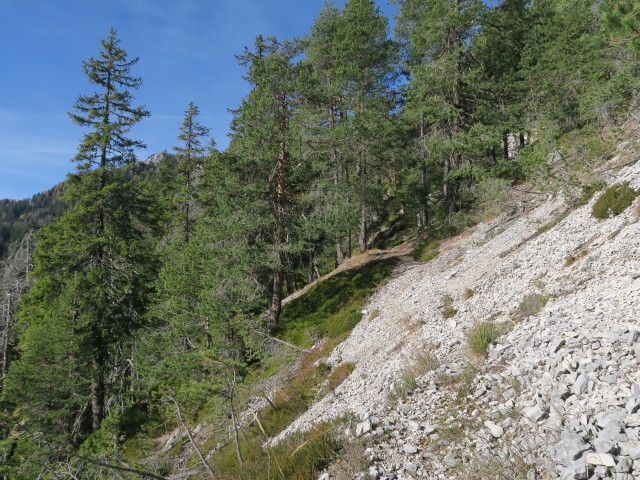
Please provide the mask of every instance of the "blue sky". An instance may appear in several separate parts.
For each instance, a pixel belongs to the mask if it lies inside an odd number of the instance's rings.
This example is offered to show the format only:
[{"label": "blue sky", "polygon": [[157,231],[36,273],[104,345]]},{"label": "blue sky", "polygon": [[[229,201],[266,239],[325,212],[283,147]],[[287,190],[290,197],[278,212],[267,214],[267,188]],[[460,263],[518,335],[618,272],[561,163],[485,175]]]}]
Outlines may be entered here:
[{"label": "blue sky", "polygon": [[[148,147],[139,158],[174,147],[184,111],[191,100],[200,107],[200,122],[212,129],[211,133],[222,149],[229,143],[226,135],[231,117],[226,108],[235,108],[248,90],[234,56],[250,45],[257,34],[272,35],[283,39],[305,34],[325,3],[321,0],[0,0],[0,55],[3,72],[0,76],[0,198],[22,199],[48,189],[62,180],[74,167],[70,161],[85,131],[70,121],[67,115],[79,95],[94,92],[80,69],[83,61],[97,54],[100,39],[106,37],[111,27],[116,29],[122,41],[121,46],[133,57],[138,56],[141,60],[132,73],[143,78],[144,84],[135,94],[136,105],[146,105],[153,115],[133,128],[131,136],[146,143]],[[384,15],[392,16],[394,9],[383,0],[376,0]]]}]

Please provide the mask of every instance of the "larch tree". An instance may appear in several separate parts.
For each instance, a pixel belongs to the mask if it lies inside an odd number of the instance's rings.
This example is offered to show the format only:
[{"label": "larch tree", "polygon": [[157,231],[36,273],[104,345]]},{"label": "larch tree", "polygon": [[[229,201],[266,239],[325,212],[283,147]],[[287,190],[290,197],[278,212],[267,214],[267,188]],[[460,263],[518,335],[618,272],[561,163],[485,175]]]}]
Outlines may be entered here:
[{"label": "larch tree", "polygon": [[[114,29],[102,42],[98,57],[83,62],[84,73],[97,90],[95,94],[79,96],[70,117],[76,124],[91,129],[84,136],[74,160],[77,165],[77,173],[69,175],[66,196],[74,204],[66,214],[45,227],[38,233],[34,261],[34,285],[23,300],[19,321],[26,331],[21,343],[22,357],[10,372],[7,386],[11,395],[30,415],[32,421],[50,433],[57,428],[66,433],[69,440],[76,441],[88,432],[98,430],[108,408],[120,404],[126,390],[131,357],[127,343],[133,332],[143,324],[155,267],[151,246],[147,244],[146,235],[151,227],[148,220],[151,209],[148,200],[142,197],[137,186],[126,178],[122,168],[135,163],[135,150],[144,145],[128,136],[130,129],[149,114],[143,107],[133,107],[131,89],[137,89],[142,82],[130,72],[139,59],[129,59]],[[58,378],[56,402],[50,403],[51,389],[47,386]],[[48,351],[60,358],[58,363],[42,353]],[[45,331],[56,332],[51,338],[41,335]]]}]

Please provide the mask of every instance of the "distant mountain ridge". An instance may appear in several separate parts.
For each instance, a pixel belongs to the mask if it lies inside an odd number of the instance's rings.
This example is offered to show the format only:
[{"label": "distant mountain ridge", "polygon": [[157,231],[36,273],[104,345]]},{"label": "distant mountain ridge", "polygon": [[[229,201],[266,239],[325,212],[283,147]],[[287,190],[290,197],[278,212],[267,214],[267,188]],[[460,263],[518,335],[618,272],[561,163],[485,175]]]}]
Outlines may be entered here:
[{"label": "distant mountain ridge", "polygon": [[[6,259],[11,244],[21,240],[28,231],[37,229],[61,215],[71,206],[61,198],[65,188],[65,180],[48,190],[34,195],[30,198],[20,200],[8,199],[0,199],[0,260]],[[153,175],[164,153],[156,153],[137,163],[131,167],[135,175],[146,171]]]}]

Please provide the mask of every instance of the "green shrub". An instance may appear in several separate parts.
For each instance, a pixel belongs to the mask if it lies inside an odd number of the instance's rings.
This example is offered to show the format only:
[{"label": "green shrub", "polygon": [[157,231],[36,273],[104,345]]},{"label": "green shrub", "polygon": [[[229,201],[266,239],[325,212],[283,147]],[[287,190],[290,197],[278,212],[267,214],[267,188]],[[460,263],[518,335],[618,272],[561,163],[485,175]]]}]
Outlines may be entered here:
[{"label": "green shrub", "polygon": [[502,333],[502,329],[501,326],[491,321],[483,321],[475,324],[466,334],[466,338],[469,349],[475,354],[482,356],[487,356],[489,347]]},{"label": "green shrub", "polygon": [[467,288],[464,293],[463,296],[464,299],[467,300],[471,298],[475,293],[475,292],[473,289]]},{"label": "green shrub", "polygon": [[592,210],[593,217],[600,219],[605,219],[617,215],[621,213],[632,204],[635,199],[640,193],[628,186],[628,182],[611,186],[602,194],[594,204]]},{"label": "green shrub", "polygon": [[540,294],[529,294],[523,298],[516,311],[516,317],[521,320],[525,319],[536,314],[544,308],[548,301],[548,297],[544,295]]}]

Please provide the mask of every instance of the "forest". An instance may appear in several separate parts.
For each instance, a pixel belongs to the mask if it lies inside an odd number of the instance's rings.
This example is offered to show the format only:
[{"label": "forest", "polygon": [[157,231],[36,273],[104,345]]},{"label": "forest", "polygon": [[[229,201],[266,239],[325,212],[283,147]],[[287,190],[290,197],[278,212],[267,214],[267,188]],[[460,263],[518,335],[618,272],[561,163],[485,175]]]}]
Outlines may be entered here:
[{"label": "forest", "polygon": [[[395,30],[371,0],[347,0],[343,7],[327,2],[303,38],[281,39],[260,35],[237,58],[252,89],[233,111],[229,148],[219,152],[194,103],[185,106],[183,123],[157,164],[141,168],[135,153],[145,142],[135,139],[134,125],[151,114],[136,103],[134,93],[144,83],[135,73],[137,58],[125,50],[114,28],[100,43],[96,56],[82,62],[92,93],[79,95],[68,117],[86,132],[73,160],[77,170],[52,192],[26,202],[0,202],[2,270],[0,409],[0,474],[4,479],[187,478],[268,478],[256,464],[275,452],[260,452],[264,441],[284,429],[285,409],[268,397],[262,423],[241,418],[257,386],[282,366],[315,361],[308,351],[323,338],[335,345],[359,319],[358,302],[384,280],[392,265],[382,262],[318,291],[318,305],[283,304],[284,298],[366,250],[390,248],[412,237],[420,249],[512,207],[507,198],[517,189],[537,194],[554,191],[576,196],[597,184],[592,172],[610,153],[619,126],[640,102],[640,4],[633,0],[442,0],[396,0]],[[309,478],[340,449],[337,439],[325,439],[326,452],[281,468],[279,478]],[[182,426],[189,438],[162,450],[153,439]],[[310,318],[331,302],[329,316],[339,317],[340,329]],[[191,427],[205,423],[213,433],[200,447],[191,437]],[[314,386],[311,373],[297,385],[308,403]],[[36,207],[52,196],[54,209],[42,211]],[[31,241],[22,240],[29,229],[38,228]],[[315,444],[301,439],[295,448]]]}]

